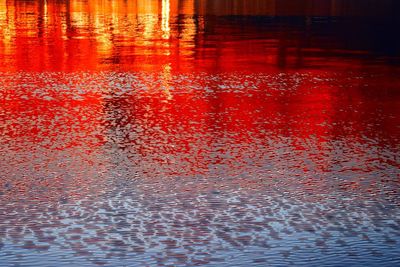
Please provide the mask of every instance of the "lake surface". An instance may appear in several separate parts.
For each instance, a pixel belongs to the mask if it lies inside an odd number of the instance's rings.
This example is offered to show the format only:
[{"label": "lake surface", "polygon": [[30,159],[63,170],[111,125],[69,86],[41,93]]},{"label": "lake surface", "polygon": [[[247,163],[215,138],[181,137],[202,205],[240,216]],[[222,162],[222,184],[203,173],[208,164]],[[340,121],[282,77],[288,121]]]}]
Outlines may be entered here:
[{"label": "lake surface", "polygon": [[400,265],[400,47],[396,1],[300,1],[296,4],[285,1],[193,1],[143,1],[4,1],[0,2],[0,266],[393,266]]}]

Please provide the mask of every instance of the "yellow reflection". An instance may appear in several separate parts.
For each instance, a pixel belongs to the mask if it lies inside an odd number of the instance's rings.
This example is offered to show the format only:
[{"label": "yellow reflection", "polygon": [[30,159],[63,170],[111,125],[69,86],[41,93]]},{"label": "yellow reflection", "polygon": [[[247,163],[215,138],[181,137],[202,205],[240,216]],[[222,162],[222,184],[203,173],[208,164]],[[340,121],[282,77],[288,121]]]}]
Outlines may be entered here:
[{"label": "yellow reflection", "polygon": [[46,34],[47,36],[49,32],[49,25],[50,23],[49,18],[48,5],[47,0],[45,0],[43,4],[43,17],[44,29],[43,29]]},{"label": "yellow reflection", "polygon": [[162,21],[161,28],[163,33],[162,36],[163,39],[169,39],[170,37],[170,21],[169,23],[170,17],[170,0],[162,0]]},{"label": "yellow reflection", "polygon": [[13,24],[14,20],[14,10],[9,11],[6,5],[6,0],[2,0],[4,1],[0,1],[0,8],[1,6],[0,15],[0,27],[1,25],[0,31],[3,42],[9,42],[11,39],[15,34],[15,28]]},{"label": "yellow reflection", "polygon": [[189,17],[184,19],[183,18],[183,23],[184,27],[182,28],[181,37],[182,46],[183,46],[188,49],[185,49],[187,50],[181,52],[181,54],[188,55],[190,55],[194,53],[194,49],[190,49],[195,47],[195,45],[194,41],[197,30],[196,23],[195,19]]},{"label": "yellow reflection", "polygon": [[138,17],[138,19],[140,24],[144,24],[143,35],[144,39],[147,40],[152,39],[156,30],[157,24],[157,17],[153,15],[146,15]]},{"label": "yellow reflection", "polygon": [[7,6],[7,2],[6,0],[2,0],[1,2],[0,0],[0,47],[3,51],[1,52],[7,55],[12,54],[14,50],[13,41],[16,35],[15,18],[15,7],[13,6]]},{"label": "yellow reflection", "polygon": [[48,9],[47,0],[45,0],[44,3],[44,19],[47,20],[48,14]]}]

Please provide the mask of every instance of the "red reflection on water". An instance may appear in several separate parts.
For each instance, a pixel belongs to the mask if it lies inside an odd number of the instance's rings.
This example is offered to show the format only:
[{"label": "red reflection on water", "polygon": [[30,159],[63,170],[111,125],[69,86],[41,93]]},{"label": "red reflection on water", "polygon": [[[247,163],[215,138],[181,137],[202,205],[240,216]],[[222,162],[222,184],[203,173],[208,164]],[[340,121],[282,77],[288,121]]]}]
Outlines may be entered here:
[{"label": "red reflection on water", "polygon": [[[248,18],[243,26],[239,18],[193,16],[212,14],[219,9],[209,2],[204,6],[197,6],[193,0],[179,1],[89,1],[85,2],[77,1],[4,1],[0,3],[0,70],[6,73],[28,71],[32,77],[18,75],[3,79],[1,114],[4,123],[0,138],[16,152],[40,147],[62,151],[70,150],[70,158],[83,153],[82,157],[88,161],[75,172],[81,173],[90,166],[107,165],[106,159],[85,155],[104,154],[103,146],[113,144],[120,148],[133,150],[140,157],[132,160],[132,165],[140,166],[143,172],[154,175],[157,171],[167,176],[204,174],[210,172],[210,166],[223,166],[226,172],[243,171],[238,164],[250,168],[249,172],[261,167],[268,153],[275,153],[277,142],[287,143],[292,160],[289,165],[282,155],[275,155],[272,169],[284,170],[289,166],[303,171],[304,178],[317,174],[322,176],[335,162],[330,141],[340,139],[350,142],[366,137],[382,142],[378,147],[395,146],[398,139],[397,126],[400,122],[397,107],[398,69],[389,65],[365,65],[365,57],[376,52],[370,47],[377,44],[345,38],[333,23],[329,37],[308,19],[294,22],[272,22],[263,28],[259,24],[266,23],[260,18]],[[134,81],[144,83],[147,89],[138,93],[136,85],[131,84],[133,94],[125,97],[114,97],[113,92],[119,89],[111,85],[114,73],[97,70],[137,71],[153,70],[157,75]],[[190,89],[194,81],[192,76],[176,84],[177,74],[206,70],[209,75],[204,81],[197,81],[199,90]],[[83,86],[75,75],[64,77],[64,73],[83,70],[95,71]],[[63,95],[55,86],[81,87],[84,92],[77,100],[79,89]],[[240,8],[221,10],[223,14],[252,14],[252,10]],[[234,75],[215,75],[232,71],[251,74],[238,80],[233,79]],[[94,175],[81,174],[78,185]],[[85,91],[88,84],[94,84],[101,89]],[[312,188],[316,181],[312,179],[303,182]],[[304,153],[310,149],[310,141],[315,151],[310,155]],[[172,87],[187,90],[177,94]],[[359,154],[367,154],[367,147],[363,147]],[[50,79],[46,71],[63,71],[59,73],[52,72]],[[136,133],[135,138],[127,137],[131,131]],[[265,80],[260,73],[269,73]],[[252,83],[257,84],[255,91],[251,89]],[[339,70],[340,75],[333,71],[329,67]],[[231,86],[239,86],[237,90],[232,90]],[[37,72],[44,72],[42,79]]]},{"label": "red reflection on water", "polygon": [[[267,18],[249,18],[245,21],[241,21],[236,18],[208,16],[220,10],[222,15],[233,14],[257,14],[261,10],[263,15],[273,16],[283,14],[280,7],[272,1],[242,4],[242,2],[214,6],[210,1],[176,0],[101,1],[93,0],[83,2],[76,0],[63,2],[57,1],[11,1],[3,0],[0,4],[0,70],[7,71],[30,70],[28,71],[60,70],[64,71],[113,69],[130,70],[161,70],[167,65],[174,71],[188,71],[197,70],[218,71],[245,70],[254,71],[269,71],[273,69],[288,67],[293,68],[331,66],[338,68],[361,68],[361,59],[366,57],[371,49],[377,49],[383,37],[376,33],[384,32],[385,28],[374,29],[370,24],[353,22],[346,25],[333,24],[320,31],[318,23],[314,24],[309,18],[283,22],[277,19],[269,23]],[[325,12],[325,7],[316,5],[315,12],[297,11],[301,15],[335,15],[339,11]],[[353,60],[345,55],[355,56]],[[291,10],[291,4],[286,9]]]},{"label": "red reflection on water", "polygon": [[[0,138],[5,148],[11,147],[14,152],[22,155],[32,150],[46,161],[38,164],[37,172],[54,178],[48,167],[63,161],[61,157],[74,159],[71,163],[65,162],[56,172],[75,173],[68,181],[72,196],[81,196],[83,192],[75,192],[79,186],[82,190],[93,189],[92,184],[101,185],[108,172],[114,168],[106,147],[116,147],[120,154],[126,155],[125,164],[140,172],[143,180],[162,176],[163,182],[178,176],[215,175],[215,170],[225,177],[238,177],[234,183],[221,183],[214,186],[228,187],[237,185],[254,188],[277,176],[286,187],[303,185],[305,190],[326,192],[330,187],[332,168],[350,159],[347,151],[338,153],[338,147],[332,142],[342,142],[341,146],[357,155],[357,167],[348,171],[353,172],[351,180],[339,184],[343,190],[371,190],[375,186],[359,189],[358,185],[364,182],[363,171],[376,170],[376,166],[370,166],[368,161],[375,158],[369,154],[370,146],[364,140],[376,140],[374,147],[386,151],[390,145],[396,149],[398,115],[397,108],[390,106],[390,99],[397,87],[384,79],[363,77],[360,81],[343,74],[326,73],[317,75],[313,73],[245,76],[219,75],[211,79],[209,75],[181,77],[169,74],[168,69],[160,75],[143,74],[129,82],[129,74],[120,73],[76,74],[49,73],[42,76],[35,74],[9,75],[9,79],[3,79],[6,90],[2,90],[3,103],[0,108],[2,127]],[[11,175],[2,180],[2,185],[19,183],[19,193],[26,192],[28,188],[50,185],[44,197],[56,198],[65,192],[64,178],[50,180],[17,178]],[[2,169],[16,175],[27,166],[35,163],[28,158],[16,163],[14,156],[4,155]],[[127,95],[115,96],[119,91],[116,81],[134,86]],[[185,190],[208,190],[209,184],[203,185]],[[387,87],[388,92],[374,92],[378,86]],[[257,180],[245,178],[258,173],[262,179]],[[80,88],[85,92],[79,93],[79,87],[84,83],[90,88]],[[380,112],[382,103],[386,103],[384,115]],[[65,84],[69,87],[67,92],[59,91]],[[375,98],[370,97],[371,90],[364,85],[371,86]],[[383,156],[376,152],[376,159],[381,160]],[[348,87],[347,92],[340,86],[345,83]],[[354,151],[353,143],[361,146]],[[393,177],[386,182],[394,183]]]}]

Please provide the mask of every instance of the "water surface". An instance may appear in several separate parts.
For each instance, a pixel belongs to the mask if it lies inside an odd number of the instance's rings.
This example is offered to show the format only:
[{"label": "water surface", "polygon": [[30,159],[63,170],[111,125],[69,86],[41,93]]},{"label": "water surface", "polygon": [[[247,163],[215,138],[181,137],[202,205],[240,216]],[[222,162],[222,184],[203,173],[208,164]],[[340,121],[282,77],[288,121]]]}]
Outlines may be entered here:
[{"label": "water surface", "polygon": [[0,4],[0,266],[368,266],[394,266],[400,264],[399,126],[400,82],[398,37],[395,33],[394,1],[369,2],[362,9],[337,1],[322,1],[317,5],[282,5],[281,1],[256,1],[247,5],[240,1],[147,1],[4,1]]}]

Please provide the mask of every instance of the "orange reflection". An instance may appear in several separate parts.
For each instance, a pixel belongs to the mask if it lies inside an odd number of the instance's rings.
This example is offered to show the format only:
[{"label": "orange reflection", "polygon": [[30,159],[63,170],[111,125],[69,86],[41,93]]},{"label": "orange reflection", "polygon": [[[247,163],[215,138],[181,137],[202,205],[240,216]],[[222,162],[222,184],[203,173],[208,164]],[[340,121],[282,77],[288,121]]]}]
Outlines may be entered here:
[{"label": "orange reflection", "polygon": [[[13,1],[0,0],[0,71],[28,70],[33,71],[50,70],[60,70],[64,71],[116,69],[129,70],[151,70],[162,71],[164,65],[170,66],[172,71],[191,71],[195,70],[220,71],[242,70],[257,71],[270,71],[279,68],[295,68],[312,67],[319,68],[321,64],[338,68],[363,68],[361,60],[374,45],[369,45],[372,27],[362,24],[353,29],[346,27],[336,29],[330,38],[312,38],[323,33],[311,32],[318,28],[309,27],[310,19],[293,24],[289,21],[284,25],[258,21],[253,21],[247,17],[220,17],[207,15],[279,15],[283,7],[272,1],[253,1],[247,3],[240,1],[150,0],[125,1],[121,0],[106,1],[96,0],[81,1],[77,0],[65,1],[46,0],[36,1]],[[363,39],[356,36],[350,41],[345,31],[342,37],[339,33],[347,30],[353,35],[367,32]],[[316,7],[317,12],[325,10],[325,5]],[[342,54],[351,55],[344,62]],[[297,6],[287,6],[297,11]],[[351,50],[346,50],[346,44],[350,46]],[[381,40],[381,36],[377,35],[377,39]],[[324,36],[330,34],[323,32]]]}]

